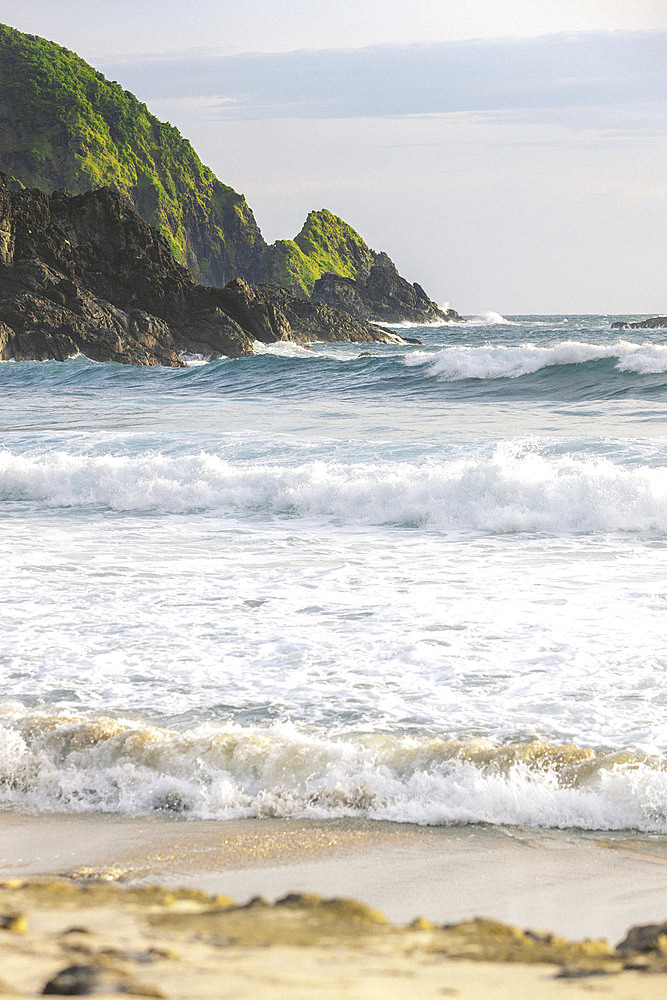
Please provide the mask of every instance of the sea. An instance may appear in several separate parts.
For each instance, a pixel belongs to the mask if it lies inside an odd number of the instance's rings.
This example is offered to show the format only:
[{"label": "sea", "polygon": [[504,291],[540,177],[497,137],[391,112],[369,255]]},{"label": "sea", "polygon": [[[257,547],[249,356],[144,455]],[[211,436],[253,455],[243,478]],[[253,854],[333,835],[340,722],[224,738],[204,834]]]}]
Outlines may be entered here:
[{"label": "sea", "polygon": [[241,359],[190,359],[183,369],[129,367],[85,359],[0,364],[0,810],[36,813],[162,814],[220,821],[262,817],[352,817],[423,825],[475,824],[667,834],[667,330],[611,330],[615,316],[503,316],[490,312],[463,323],[393,328],[420,343],[271,345]]}]

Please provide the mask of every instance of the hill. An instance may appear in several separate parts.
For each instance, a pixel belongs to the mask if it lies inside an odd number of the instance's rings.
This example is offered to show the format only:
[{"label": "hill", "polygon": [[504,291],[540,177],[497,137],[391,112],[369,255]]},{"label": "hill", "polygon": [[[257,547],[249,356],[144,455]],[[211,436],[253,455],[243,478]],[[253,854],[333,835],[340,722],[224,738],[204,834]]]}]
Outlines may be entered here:
[{"label": "hill", "polygon": [[176,259],[187,266],[198,281],[219,287],[240,273],[253,281],[265,243],[252,213],[243,196],[221,182],[204,166],[188,141],[172,125],[158,121],[141,102],[115,82],[111,82],[75,54],[47,40],[21,33],[4,25],[0,27],[0,167],[15,185],[39,188],[49,193],[61,187],[77,193],[109,185],[127,198],[140,216],[160,230],[167,238]]},{"label": "hill", "polygon": [[[282,240],[268,247],[245,197],[223,183],[201,161],[190,143],[169,123],[160,122],[133,94],[106,78],[77,55],[54,43],[0,24],[0,169],[8,175],[10,188],[35,187],[47,193],[62,189],[78,194],[108,185],[126,198],[140,217],[163,233],[176,260],[186,266],[198,282],[220,288],[237,276],[251,282],[275,282],[308,298],[321,277],[330,273],[359,284],[354,295],[356,314],[369,318],[377,310],[363,290],[377,256],[352,227],[326,209],[310,213],[300,233],[292,240]],[[408,289],[397,300],[394,312],[389,301],[376,317],[425,321],[444,317],[427,297],[416,299],[409,291],[413,286],[401,279]],[[337,295],[344,309],[350,295]],[[411,300],[418,308],[405,306]]]}]

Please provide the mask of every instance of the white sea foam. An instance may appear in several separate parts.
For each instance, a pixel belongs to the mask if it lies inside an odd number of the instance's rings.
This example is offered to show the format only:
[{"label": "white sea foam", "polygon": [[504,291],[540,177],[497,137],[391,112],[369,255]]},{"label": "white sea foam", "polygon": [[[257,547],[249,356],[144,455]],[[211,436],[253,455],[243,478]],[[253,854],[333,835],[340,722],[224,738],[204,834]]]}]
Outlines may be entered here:
[{"label": "white sea foam", "polygon": [[211,359],[211,356],[193,353],[181,352],[180,357],[188,367],[200,367],[209,363]]},{"label": "white sea foam", "polygon": [[486,326],[505,325],[510,326],[516,324],[494,311],[488,311],[469,318],[467,322],[473,325],[488,325]]},{"label": "white sea foam", "polygon": [[[417,367],[401,370],[394,362],[413,347],[378,345],[282,345],[296,354],[293,362],[270,357],[213,365],[206,378],[78,362],[4,366],[5,429],[0,456],[2,656],[0,695],[16,701],[0,714],[0,803],[8,808],[110,810],[132,814],[170,808],[192,816],[353,815],[424,822],[505,822],[666,832],[664,756],[667,739],[664,556],[667,543],[667,458],[664,431],[664,378],[648,376],[656,391],[639,399],[623,392],[663,365],[665,349],[651,333],[608,335],[601,320],[572,319],[567,331],[551,316],[522,323],[424,337],[441,347],[417,348]],[[511,401],[506,393],[451,392],[422,382],[439,359],[447,379],[447,343],[476,340],[466,371],[502,370],[486,339],[518,351],[513,366],[580,361],[555,340],[584,343],[584,369],[534,376],[535,400]],[[394,363],[363,362],[347,370],[295,359],[356,358],[370,352]],[[247,383],[246,370],[299,372],[286,393],[279,379]],[[507,749],[506,743],[541,737],[560,745],[554,753]],[[573,382],[592,387],[585,402],[570,401]],[[573,742],[599,752],[582,756],[561,745]],[[102,711],[117,719],[132,712],[132,723],[99,720]],[[491,749],[470,742],[469,736],[488,736]],[[586,346],[604,354],[585,363]]]},{"label": "white sea foam", "polygon": [[0,801],[5,805],[80,812],[105,811],[134,815],[155,811],[178,811],[192,818],[218,819],[266,816],[336,817],[351,816],[425,824],[486,823],[608,830],[632,829],[667,834],[667,771],[663,760],[625,754],[597,754],[571,746],[555,747],[539,744],[499,747],[477,741],[463,742],[390,736],[329,738],[300,732],[288,723],[267,728],[202,726],[184,734],[141,724],[99,719],[21,713],[3,715],[0,730]]},{"label": "white sea foam", "polygon": [[448,320],[434,320],[426,322],[401,321],[389,322],[374,320],[374,324],[388,330],[406,330],[424,328],[440,328],[460,326],[461,320],[450,319]]},{"label": "white sea foam", "polygon": [[151,510],[174,513],[196,510],[213,510],[236,515],[266,514],[285,517],[334,519],[350,524],[373,524],[496,532],[538,531],[566,533],[601,531],[667,531],[667,467],[619,466],[607,458],[576,455],[547,455],[519,442],[500,443],[492,453],[439,461],[348,464],[319,461],[291,466],[229,461],[208,453],[177,457],[148,454],[133,457],[73,455],[61,451],[29,456],[0,451],[0,500],[35,501],[53,507],[101,507],[117,510]]},{"label": "white sea foam", "polygon": [[551,346],[541,346],[536,344],[460,346],[445,347],[436,352],[416,351],[406,355],[403,361],[408,366],[426,366],[428,374],[445,380],[516,378],[551,367],[578,364],[606,359],[617,360],[616,368],[620,371],[632,371],[642,374],[667,372],[667,346],[653,345],[638,345],[623,341],[603,345],[572,341],[565,341]]},{"label": "white sea foam", "polygon": [[292,342],[283,341],[267,344],[257,341],[253,341],[253,353],[257,355],[271,355],[283,358],[291,358],[314,357],[312,350],[308,347],[303,346]]},{"label": "white sea foam", "polygon": [[[658,345],[652,344],[629,349],[625,354],[621,356],[616,367],[621,371],[632,371],[641,374],[659,374],[667,372],[667,345]],[[630,348],[631,344],[626,346]]]}]

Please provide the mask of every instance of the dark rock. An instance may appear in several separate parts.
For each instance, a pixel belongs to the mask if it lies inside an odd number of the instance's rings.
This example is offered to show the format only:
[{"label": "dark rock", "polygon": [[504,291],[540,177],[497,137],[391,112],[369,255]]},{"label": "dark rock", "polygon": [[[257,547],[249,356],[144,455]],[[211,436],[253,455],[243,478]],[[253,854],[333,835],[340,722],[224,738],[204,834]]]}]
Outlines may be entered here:
[{"label": "dark rock", "polygon": [[43,995],[87,995],[99,991],[101,969],[93,965],[72,965],[61,970],[50,980],[46,983],[42,991]]},{"label": "dark rock", "polygon": [[626,936],[616,947],[617,953],[622,955],[655,952],[662,954],[667,953],[667,921],[659,924],[638,925],[630,928]]},{"label": "dark rock", "polygon": [[9,931],[20,934],[26,933],[27,929],[27,920],[25,914],[21,913],[11,913],[7,914],[0,914],[0,929]]},{"label": "dark rock", "polygon": [[292,331],[289,339],[303,344],[316,341],[362,343],[367,342],[402,343],[402,338],[367,321],[356,317],[343,310],[337,309],[326,304],[304,299],[290,292],[282,286],[270,284],[261,284],[254,287],[257,296],[267,304],[272,303],[278,306]]},{"label": "dark rock", "polygon": [[611,324],[611,329],[640,329],[667,328],[667,316],[658,316],[649,318],[644,320],[631,322],[632,321],[618,321]]},{"label": "dark rock", "polygon": [[357,280],[346,278],[332,272],[327,272],[315,282],[312,294],[313,300],[345,311],[360,320],[390,323],[410,322],[427,324],[433,322],[458,321],[462,318],[453,310],[443,311],[430,299],[418,283],[411,284],[400,276],[393,262],[384,252],[375,255],[367,277]]},{"label": "dark rock", "polygon": [[[308,299],[315,279],[328,271],[354,278],[364,287],[376,263],[382,269],[390,261],[372,251],[353,227],[326,209],[310,212],[299,234],[268,246],[244,197],[219,180],[201,161],[190,143],[171,124],[157,120],[140,100],[72,52],[48,40],[0,24],[0,169],[9,175],[9,191],[39,188],[49,194],[66,187],[78,195],[104,183],[128,200],[136,214],[164,235],[170,251],[200,282],[220,288],[238,276],[252,283],[277,283]],[[386,300],[378,289],[361,292],[368,308],[352,312],[356,318],[422,322],[443,317],[421,288],[401,280],[403,286]],[[0,227],[0,264],[12,257],[11,232]],[[346,296],[341,288],[340,302],[322,298],[329,305],[346,308]]]},{"label": "dark rock", "polygon": [[0,360],[62,360],[80,353],[94,360],[146,365],[182,366],[181,352],[237,357],[252,352],[253,339],[268,343],[280,340],[325,340],[388,341],[396,339],[378,328],[301,299],[286,290],[255,287],[239,278],[220,290],[196,284],[188,271],[176,262],[164,237],[139,217],[121,196],[108,188],[73,196],[61,190],[50,196],[36,189],[8,191],[4,176],[0,174]]},{"label": "dark rock", "polygon": [[75,964],[64,968],[45,984],[41,995],[59,995],[63,996],[122,993],[135,996],[164,997],[162,991],[151,985],[139,983],[127,976],[120,970],[102,964],[97,961],[93,964]]}]

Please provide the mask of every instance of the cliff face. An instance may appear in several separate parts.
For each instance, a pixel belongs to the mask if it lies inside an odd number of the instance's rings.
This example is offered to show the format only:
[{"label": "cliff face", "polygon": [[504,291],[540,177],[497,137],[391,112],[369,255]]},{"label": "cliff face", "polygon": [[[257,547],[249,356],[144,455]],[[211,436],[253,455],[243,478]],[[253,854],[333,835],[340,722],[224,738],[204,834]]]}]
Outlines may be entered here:
[{"label": "cliff face", "polygon": [[116,192],[106,188],[76,196],[60,191],[50,196],[36,189],[8,191],[5,176],[0,174],[0,360],[62,360],[79,352],[95,360],[150,365],[182,366],[181,352],[234,356],[252,353],[254,339],[270,344],[281,339],[304,343],[314,339],[355,339],[361,341],[386,341],[394,339],[376,327],[297,298],[285,289],[257,288],[238,278],[221,290],[196,284],[187,270],[176,262],[164,237],[142,220]]},{"label": "cliff face", "polygon": [[[175,259],[187,267],[197,281],[220,288],[234,278],[279,284],[308,299],[319,279],[330,273],[357,282],[367,282],[379,257],[348,224],[325,209],[310,214],[297,237],[267,245],[243,196],[218,180],[174,126],[158,121],[134,95],[106,78],[73,53],[49,41],[0,25],[0,169],[8,174],[11,188],[35,187],[49,194],[62,188],[80,194],[106,185],[125,197],[142,219],[162,232]],[[355,297],[354,315],[360,318],[373,314],[384,319],[422,321],[426,314],[419,296],[410,312],[410,296],[398,291],[396,283],[385,283],[386,300],[380,309],[381,284],[376,282],[372,309],[359,308]],[[320,301],[334,305],[335,294],[320,289]],[[349,296],[338,291],[338,304],[346,309]],[[358,296],[364,301],[370,293],[358,286]],[[5,239],[0,231],[0,254]]]},{"label": "cliff face", "polygon": [[312,300],[347,312],[358,319],[390,323],[395,322],[429,323],[447,321],[460,321],[461,317],[452,308],[444,311],[428,297],[423,288],[416,283],[412,284],[400,276],[394,264],[385,253],[374,254],[370,268],[366,275],[359,275],[356,280],[330,272],[326,273],[313,284]]},{"label": "cliff face", "polygon": [[245,198],[219,181],[201,161],[190,144],[171,125],[158,121],[132,94],[99,73],[73,53],[49,41],[0,25],[0,168],[20,186],[36,187],[49,193],[62,187],[79,194],[106,184],[125,196],[144,219],[160,230],[167,239],[174,255],[201,282],[221,286],[240,273],[250,280],[259,277],[259,262],[266,245]]}]

